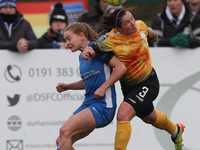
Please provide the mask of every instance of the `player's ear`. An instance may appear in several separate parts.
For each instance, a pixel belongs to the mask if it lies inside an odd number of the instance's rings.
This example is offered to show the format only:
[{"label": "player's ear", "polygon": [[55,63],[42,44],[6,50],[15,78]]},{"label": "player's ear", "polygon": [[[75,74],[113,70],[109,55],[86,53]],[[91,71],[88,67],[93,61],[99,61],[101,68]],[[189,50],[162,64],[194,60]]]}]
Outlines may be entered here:
[{"label": "player's ear", "polygon": [[116,30],[120,32],[121,31],[119,27],[115,27]]},{"label": "player's ear", "polygon": [[84,33],[82,32],[80,33],[81,39],[82,42],[85,37]]}]

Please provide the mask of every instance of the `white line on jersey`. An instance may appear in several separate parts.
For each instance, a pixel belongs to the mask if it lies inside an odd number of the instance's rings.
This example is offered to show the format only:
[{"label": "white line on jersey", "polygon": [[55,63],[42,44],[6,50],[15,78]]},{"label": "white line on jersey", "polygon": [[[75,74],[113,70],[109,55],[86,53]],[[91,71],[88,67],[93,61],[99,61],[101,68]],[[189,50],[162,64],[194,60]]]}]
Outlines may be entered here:
[{"label": "white line on jersey", "polygon": [[128,98],[130,100],[135,104],[136,104],[136,101],[132,100],[134,99]]}]

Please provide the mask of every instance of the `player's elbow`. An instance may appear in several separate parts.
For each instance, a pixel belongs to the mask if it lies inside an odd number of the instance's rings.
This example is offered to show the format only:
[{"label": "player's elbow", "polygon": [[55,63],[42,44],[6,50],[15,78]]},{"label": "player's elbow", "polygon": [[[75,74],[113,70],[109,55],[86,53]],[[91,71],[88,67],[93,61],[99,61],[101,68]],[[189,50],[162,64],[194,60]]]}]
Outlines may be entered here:
[{"label": "player's elbow", "polygon": [[121,65],[120,66],[120,72],[124,74],[123,75],[126,73],[127,69],[125,65],[123,64]]}]

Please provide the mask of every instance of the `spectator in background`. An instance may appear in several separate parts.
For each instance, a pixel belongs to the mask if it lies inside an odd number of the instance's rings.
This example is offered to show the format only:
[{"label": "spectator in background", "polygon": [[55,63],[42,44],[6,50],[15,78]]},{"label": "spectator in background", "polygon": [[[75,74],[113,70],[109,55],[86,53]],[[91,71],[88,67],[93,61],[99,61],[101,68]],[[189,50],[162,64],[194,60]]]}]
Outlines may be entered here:
[{"label": "spectator in background", "polygon": [[62,3],[58,2],[57,4],[56,2],[54,9],[51,14],[50,19],[50,27],[47,31],[47,32],[43,34],[43,36],[37,40],[38,42],[38,48],[52,48],[56,49],[59,48],[63,48],[65,40],[63,36],[64,29],[68,26],[68,17],[63,7]]},{"label": "spectator in background", "polygon": [[162,13],[160,13],[156,16],[152,22],[152,29],[153,29],[157,32],[159,37],[158,41],[153,44],[151,42],[150,44],[155,46],[166,47],[172,47],[191,48],[195,48],[200,46],[200,16],[193,13],[186,3],[185,4],[183,0],[167,0],[167,4],[165,8]]},{"label": "spectator in background", "polygon": [[189,6],[193,12],[195,12],[200,15],[200,0],[187,0],[187,1],[189,5]]},{"label": "spectator in background", "polygon": [[22,14],[16,10],[16,1],[14,0],[0,0],[0,49],[7,49],[13,51],[17,51],[21,53],[26,52],[29,50],[34,48],[35,42],[36,37],[29,22],[28,21],[24,19]]},{"label": "spectator in background", "polygon": [[90,12],[88,12],[84,14],[79,17],[78,22],[84,22],[90,25],[90,26],[96,33],[100,33],[103,29],[101,29],[102,17],[105,12],[107,7],[108,7],[108,4],[104,1],[106,0],[96,0],[96,1],[98,4],[92,7],[89,11]]}]

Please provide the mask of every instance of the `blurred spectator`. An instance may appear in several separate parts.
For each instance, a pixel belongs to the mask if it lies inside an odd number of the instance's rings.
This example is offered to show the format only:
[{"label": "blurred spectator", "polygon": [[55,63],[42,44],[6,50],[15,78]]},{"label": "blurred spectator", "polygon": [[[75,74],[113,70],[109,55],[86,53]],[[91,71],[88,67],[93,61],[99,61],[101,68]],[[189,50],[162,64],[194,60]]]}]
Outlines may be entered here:
[{"label": "blurred spectator", "polygon": [[105,12],[108,5],[105,1],[106,0],[96,0],[97,4],[98,5],[93,6],[87,13],[85,13],[79,17],[78,22],[84,22],[90,25],[90,26],[95,32],[100,33],[102,31],[101,27],[102,17]]},{"label": "blurred spectator", "polygon": [[68,17],[63,7],[62,3],[58,2],[57,4],[56,2],[54,9],[51,14],[50,19],[50,27],[47,31],[47,32],[43,34],[41,38],[38,39],[38,48],[52,48],[56,49],[59,48],[63,48],[65,40],[63,36],[63,32],[64,30],[68,25]]},{"label": "blurred spectator", "polygon": [[190,9],[200,15],[200,0],[187,0],[188,3],[190,8],[192,8]]},{"label": "blurred spectator", "polygon": [[159,37],[158,41],[154,43],[154,46],[167,47],[183,47],[187,48],[187,47],[191,48],[195,48],[200,46],[200,16],[196,14],[192,13],[192,12],[188,5],[182,0],[167,0],[167,4],[165,8],[162,13],[160,13],[156,16],[152,22],[152,29],[153,29],[157,32]]},{"label": "blurred spectator", "polygon": [[23,18],[23,15],[16,10],[16,1],[14,0],[0,0],[0,49],[7,49],[13,51],[17,51],[21,53],[29,50],[34,48],[35,42],[36,37],[29,22]]}]

